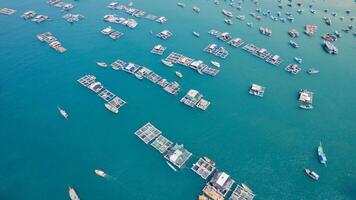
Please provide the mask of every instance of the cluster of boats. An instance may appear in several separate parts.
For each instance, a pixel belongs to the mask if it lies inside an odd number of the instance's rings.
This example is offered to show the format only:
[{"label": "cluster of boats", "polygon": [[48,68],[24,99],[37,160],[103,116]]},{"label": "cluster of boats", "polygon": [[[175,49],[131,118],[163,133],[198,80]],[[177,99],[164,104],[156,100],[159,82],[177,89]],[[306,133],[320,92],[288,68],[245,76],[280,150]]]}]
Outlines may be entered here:
[{"label": "cluster of boats", "polygon": [[[324,152],[321,141],[317,149],[318,158],[320,163],[325,165],[326,167],[327,158],[325,153]],[[316,172],[306,168],[305,171],[305,172],[308,176],[314,180],[319,180],[319,176],[320,177]]]}]

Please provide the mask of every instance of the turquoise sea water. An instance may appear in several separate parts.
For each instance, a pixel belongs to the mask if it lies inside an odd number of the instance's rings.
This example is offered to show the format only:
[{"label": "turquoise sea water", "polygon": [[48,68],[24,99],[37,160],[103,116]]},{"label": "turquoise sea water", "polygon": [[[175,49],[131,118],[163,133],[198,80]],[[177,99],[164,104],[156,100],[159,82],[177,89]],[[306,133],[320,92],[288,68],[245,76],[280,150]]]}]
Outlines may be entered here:
[{"label": "turquoise sea water", "polygon": [[[347,18],[342,22],[336,16],[332,27],[326,26],[321,19],[324,15],[321,10],[315,15],[308,13],[308,1],[304,1],[305,13],[300,16],[294,11],[295,23],[272,22],[268,17],[258,21],[247,15],[257,7],[246,0],[241,11],[234,10],[223,0],[218,7],[210,1],[200,0],[185,0],[186,8],[182,9],[172,0],[134,0],[134,7],[156,15],[165,15],[169,20],[167,24],[162,25],[140,18],[138,27],[134,30],[118,25],[110,26],[126,34],[116,42],[98,32],[109,25],[102,20],[103,14],[116,14],[128,18],[124,12],[108,10],[105,6],[111,1],[81,0],[73,3],[77,6],[71,13],[83,13],[85,20],[72,25],[60,18],[64,13],[44,1],[28,0],[0,0],[0,7],[16,8],[17,14],[10,16],[0,16],[0,180],[0,200],[45,199],[68,199],[67,186],[74,186],[82,199],[169,200],[195,199],[206,183],[189,169],[190,165],[176,173],[169,168],[159,153],[139,140],[133,133],[137,129],[149,121],[159,128],[171,140],[185,145],[194,155],[190,162],[194,161],[200,156],[206,155],[215,161],[220,169],[228,173],[239,183],[243,182],[250,186],[257,195],[256,199],[283,199],[300,200],[319,199],[347,200],[356,199],[356,122],[356,100],[355,38],[350,32],[334,43],[339,49],[339,56],[327,55],[321,48],[320,34],[340,29],[351,23]],[[223,31],[229,31],[232,35],[281,55],[285,62],[279,67],[275,67],[239,49],[227,47],[231,55],[224,61],[201,51],[208,43],[226,45],[206,33],[211,28]],[[95,62],[101,60],[111,63],[118,58],[148,67],[166,78],[179,81],[183,88],[178,98],[170,95],[146,80],[141,81],[123,72],[96,67]],[[221,71],[217,77],[202,76],[191,70],[178,65],[171,69],[163,66],[160,61],[161,57],[149,53],[152,47],[159,42],[168,48],[164,56],[173,51],[204,61],[217,60],[222,64]],[[85,74],[93,74],[110,90],[128,102],[117,116],[105,110],[101,99],[75,81]],[[205,112],[179,104],[179,98],[190,88],[199,90],[213,104]],[[326,7],[346,17],[345,10],[352,9],[351,17],[356,11],[355,3],[351,0],[336,1],[318,1],[314,3],[315,9],[322,10]],[[305,23],[319,24],[318,34],[311,38],[303,34],[295,40],[302,46],[298,49],[289,48],[288,28],[296,28],[302,33]],[[36,35],[48,31],[52,32],[68,50],[64,55],[58,53],[36,39]],[[315,93],[314,104],[315,109],[309,112],[298,109],[297,93],[300,88],[307,88]],[[21,14],[29,10],[35,10],[41,14],[49,15],[52,20],[38,25],[20,18]],[[303,71],[295,77],[282,70],[285,65],[292,62],[295,56],[303,58]],[[223,8],[246,15],[245,22],[234,19],[234,26],[224,24],[221,12]],[[324,167],[317,162],[316,147],[322,140],[328,159],[328,166]],[[259,98],[249,95],[247,91],[253,82],[266,87],[265,97]],[[149,34],[150,29],[155,33],[167,28],[175,34],[170,40],[162,41]],[[258,5],[263,11],[269,9],[274,13],[278,11],[277,2],[265,0]],[[311,181],[303,172],[304,167],[314,170],[322,177],[318,182]],[[97,167],[114,176],[113,180],[105,181],[93,173]],[[258,26],[269,26],[274,32],[270,38],[259,35]],[[70,116],[68,121],[63,120],[56,109],[57,104],[66,109]],[[310,77],[304,71],[311,66],[320,69],[320,74]],[[174,74],[175,69],[184,73],[184,80],[179,80]],[[195,14],[191,8],[195,4],[201,8],[201,14]],[[200,32],[202,36],[198,39],[192,35],[192,31]],[[248,28],[245,23],[251,21],[255,24],[253,28]],[[281,12],[293,10],[287,6]]]}]

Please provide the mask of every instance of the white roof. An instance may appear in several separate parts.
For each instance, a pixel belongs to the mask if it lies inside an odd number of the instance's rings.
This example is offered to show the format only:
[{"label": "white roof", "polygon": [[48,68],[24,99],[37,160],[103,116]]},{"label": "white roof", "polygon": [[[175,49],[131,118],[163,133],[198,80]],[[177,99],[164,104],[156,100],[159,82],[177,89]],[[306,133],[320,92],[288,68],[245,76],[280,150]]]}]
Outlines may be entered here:
[{"label": "white roof", "polygon": [[181,156],[183,152],[178,149],[171,155],[170,154],[169,160],[170,158],[170,161],[174,162],[178,159],[176,158],[179,158],[180,154]]},{"label": "white roof", "polygon": [[187,95],[193,97],[194,97],[198,94],[200,93],[196,90],[189,90]]},{"label": "white roof", "polygon": [[223,186],[228,179],[229,177],[229,175],[224,172],[219,176],[219,177],[217,181],[216,181],[218,185],[220,185],[222,188]]}]

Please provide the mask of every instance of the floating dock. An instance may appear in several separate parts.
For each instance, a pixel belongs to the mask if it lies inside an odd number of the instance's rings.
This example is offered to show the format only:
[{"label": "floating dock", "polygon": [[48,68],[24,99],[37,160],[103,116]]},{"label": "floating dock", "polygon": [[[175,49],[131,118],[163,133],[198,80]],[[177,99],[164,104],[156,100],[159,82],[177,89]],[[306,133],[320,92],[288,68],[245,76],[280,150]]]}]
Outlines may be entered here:
[{"label": "floating dock", "polygon": [[173,144],[173,142],[172,142],[168,139],[162,135],[161,135],[155,139],[151,144],[151,146],[152,146],[162,154],[164,154],[167,150],[171,148]]},{"label": "floating dock", "polygon": [[135,132],[134,134],[140,138],[144,143],[148,144],[160,135],[163,133],[159,130],[149,122]]},{"label": "floating dock", "polygon": [[306,103],[308,103],[312,104],[313,102],[313,97],[314,93],[305,89],[300,89],[299,94],[299,101]]},{"label": "floating dock", "polygon": [[236,38],[232,39],[232,37],[229,32],[221,32],[217,30],[213,29],[212,29],[208,31],[209,34],[223,41],[232,46],[237,48],[241,46],[245,42],[240,38]]},{"label": "floating dock", "polygon": [[207,183],[205,187],[204,187],[202,191],[204,195],[206,195],[209,199],[210,200],[210,199],[217,200],[224,200],[224,196],[214,187],[208,183]]},{"label": "floating dock", "polygon": [[183,168],[182,167],[187,161],[191,157],[192,153],[185,149],[183,143],[182,145],[176,144],[171,148],[169,149],[164,157],[173,164],[179,168]]},{"label": "floating dock", "polygon": [[286,71],[292,74],[298,74],[301,70],[301,69],[298,64],[289,64],[285,69]]},{"label": "floating dock", "polygon": [[109,15],[104,15],[103,20],[106,22],[117,24],[118,24],[129,27],[129,28],[134,29],[138,24],[138,22],[136,20],[132,19],[128,19],[121,17],[117,17],[119,16],[111,14]]},{"label": "floating dock", "polygon": [[215,166],[215,162],[206,157],[202,157],[194,164],[193,165],[191,169],[205,180],[213,173],[216,168]]},{"label": "floating dock", "polygon": [[204,99],[203,100],[203,95],[201,94],[196,90],[190,89],[187,93],[180,101],[181,102],[188,106],[193,107],[191,108],[197,107],[203,110],[205,110],[209,107],[210,103],[210,102]]},{"label": "floating dock", "polygon": [[227,173],[220,171],[217,170],[209,182],[210,185],[214,187],[217,191],[219,193],[225,197],[230,190],[232,186],[235,182]]}]

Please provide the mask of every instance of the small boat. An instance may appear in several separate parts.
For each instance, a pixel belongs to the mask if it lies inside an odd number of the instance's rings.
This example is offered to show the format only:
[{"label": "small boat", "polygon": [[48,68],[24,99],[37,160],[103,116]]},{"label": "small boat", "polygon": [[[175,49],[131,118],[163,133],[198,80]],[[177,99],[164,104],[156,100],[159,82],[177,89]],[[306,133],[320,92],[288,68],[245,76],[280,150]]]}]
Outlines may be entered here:
[{"label": "small boat", "polygon": [[68,189],[70,199],[73,200],[80,200],[80,199],[74,188],[70,187],[69,186],[69,191]]},{"label": "small boat", "polygon": [[211,64],[215,66],[216,67],[220,68],[220,66],[221,66],[219,62],[215,61],[211,61]]},{"label": "small boat", "polygon": [[311,75],[319,73],[319,70],[313,68],[309,68],[311,69],[308,69],[307,73]]},{"label": "small boat", "polygon": [[231,19],[224,19],[224,22],[229,25],[232,25],[233,23]]},{"label": "small boat", "polygon": [[185,4],[180,2],[179,2],[176,4],[180,7],[184,8],[185,6]]},{"label": "small boat", "polygon": [[166,161],[166,162],[170,168],[176,172],[177,172],[177,170],[170,162]]},{"label": "small boat", "polygon": [[107,67],[108,65],[104,62],[97,62],[97,65],[101,67]]},{"label": "small boat", "polygon": [[293,48],[298,48],[299,47],[298,43],[292,40],[290,40],[289,43]]},{"label": "small boat", "polygon": [[200,34],[199,33],[194,31],[193,34],[195,36],[199,38],[200,36]]},{"label": "small boat", "polygon": [[298,106],[302,109],[309,110],[313,109],[313,106],[310,104],[303,105],[305,104]]},{"label": "small boat", "polygon": [[175,73],[179,78],[183,78],[183,76],[181,72],[177,71],[175,71]]},{"label": "small boat", "polygon": [[323,150],[322,144],[321,141],[318,147],[318,156],[320,163],[324,164],[325,165],[326,165],[327,159],[325,154]]},{"label": "small boat", "polygon": [[117,114],[119,110],[118,109],[117,107],[109,103],[106,103],[104,104],[107,109],[112,112],[116,114]]},{"label": "small boat", "polygon": [[165,65],[169,67],[173,67],[173,63],[164,59],[162,59],[161,62]]},{"label": "small boat", "polygon": [[105,178],[108,176],[106,173],[101,170],[97,169],[95,169],[95,172],[97,175],[102,177]]},{"label": "small boat", "polygon": [[294,58],[294,59],[297,63],[301,64],[302,63],[302,59],[297,57]]},{"label": "small boat", "polygon": [[195,6],[193,6],[193,11],[197,13],[201,13],[199,12],[201,11],[199,7]]},{"label": "small boat", "polygon": [[305,169],[305,173],[311,178],[315,180],[318,180],[319,179],[319,175],[315,172],[308,169]]},{"label": "small boat", "polygon": [[66,119],[68,119],[69,115],[67,114],[65,110],[61,109],[58,105],[57,108],[62,116]]},{"label": "small boat", "polygon": [[136,78],[140,79],[141,81],[143,78],[144,77],[140,74],[135,73]]}]

